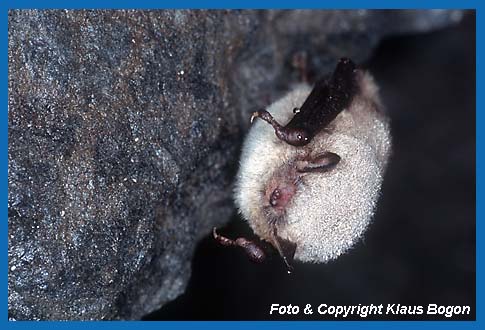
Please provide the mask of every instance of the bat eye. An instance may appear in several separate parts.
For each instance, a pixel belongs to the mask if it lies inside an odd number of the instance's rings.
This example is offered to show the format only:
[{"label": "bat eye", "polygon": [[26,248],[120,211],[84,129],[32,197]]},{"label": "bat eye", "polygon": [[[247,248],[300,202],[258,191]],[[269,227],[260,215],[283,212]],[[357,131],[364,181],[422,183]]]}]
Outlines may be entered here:
[{"label": "bat eye", "polygon": [[296,107],[293,109],[293,113],[296,114],[300,112],[300,108]]},{"label": "bat eye", "polygon": [[302,140],[302,137],[299,133],[297,136],[298,140]]}]

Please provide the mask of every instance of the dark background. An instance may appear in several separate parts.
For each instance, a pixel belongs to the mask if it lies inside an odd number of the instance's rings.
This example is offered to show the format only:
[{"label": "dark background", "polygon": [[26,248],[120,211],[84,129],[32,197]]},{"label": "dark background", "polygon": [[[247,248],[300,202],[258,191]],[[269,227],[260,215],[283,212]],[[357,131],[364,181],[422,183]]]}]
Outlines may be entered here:
[{"label": "dark background", "polygon": [[[372,224],[362,239],[351,251],[332,262],[319,265],[296,263],[294,273],[288,276],[280,258],[273,254],[265,264],[252,264],[241,250],[221,247],[209,236],[201,241],[196,251],[192,266],[192,276],[185,294],[144,318],[148,320],[287,320],[305,319],[322,320],[330,317],[316,313],[318,304],[336,305],[381,304],[421,305],[426,309],[427,304],[450,305],[470,305],[472,315],[456,316],[452,319],[475,319],[475,71],[475,16],[469,13],[460,25],[425,34],[395,37],[382,42],[368,63],[362,64],[372,72],[381,88],[382,97],[392,120],[393,153],[382,188],[382,195]],[[251,231],[235,212],[232,221],[219,232],[230,237],[251,236]],[[268,315],[272,303],[300,305],[300,314],[296,316]],[[443,316],[424,315],[370,316],[366,319],[445,319]],[[304,315],[302,311],[305,304],[313,304],[314,315]]]}]

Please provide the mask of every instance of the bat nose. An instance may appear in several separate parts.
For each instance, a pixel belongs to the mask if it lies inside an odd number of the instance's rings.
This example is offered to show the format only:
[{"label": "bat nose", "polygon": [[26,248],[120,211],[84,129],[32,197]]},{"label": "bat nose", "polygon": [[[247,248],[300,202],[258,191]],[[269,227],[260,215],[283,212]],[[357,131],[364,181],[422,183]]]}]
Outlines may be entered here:
[{"label": "bat nose", "polygon": [[273,190],[273,191],[270,196],[269,202],[272,207],[278,209],[284,209],[296,193],[296,186],[292,184],[286,184],[284,185],[279,187]]}]

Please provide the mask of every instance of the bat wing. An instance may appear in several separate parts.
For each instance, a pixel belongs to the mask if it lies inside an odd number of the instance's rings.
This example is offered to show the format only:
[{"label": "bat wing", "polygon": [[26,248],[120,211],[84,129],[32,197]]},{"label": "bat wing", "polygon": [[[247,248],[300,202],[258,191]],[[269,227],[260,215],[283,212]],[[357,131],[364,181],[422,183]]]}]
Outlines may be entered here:
[{"label": "bat wing", "polygon": [[331,76],[317,81],[313,89],[301,107],[299,112],[295,114],[291,121],[285,127],[285,129],[292,130],[301,130],[306,131],[311,138],[333,121],[339,113],[350,105],[353,97],[357,93],[358,86],[356,77],[357,71],[355,64],[349,59],[343,58],[339,62],[335,70]]}]

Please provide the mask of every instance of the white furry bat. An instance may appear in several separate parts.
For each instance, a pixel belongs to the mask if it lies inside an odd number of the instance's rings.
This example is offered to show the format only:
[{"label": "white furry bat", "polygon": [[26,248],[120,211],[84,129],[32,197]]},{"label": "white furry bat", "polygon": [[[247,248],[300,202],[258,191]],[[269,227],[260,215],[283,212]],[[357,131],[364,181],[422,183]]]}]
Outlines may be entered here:
[{"label": "white furry bat", "polygon": [[[293,258],[306,262],[324,262],[336,258],[350,248],[361,236],[370,222],[378,197],[391,146],[389,125],[378,96],[378,90],[370,74],[359,69],[348,59],[341,59],[332,75],[317,82],[312,90],[306,83],[298,85],[284,97],[267,108],[252,114],[264,120],[255,122],[248,134],[243,147],[235,191],[235,201],[241,213],[258,236],[275,247],[283,258],[289,269]],[[244,247],[253,259],[259,261],[264,257],[263,251],[252,242],[242,238],[231,240],[217,234],[214,229],[214,237],[224,245],[236,245]]]}]

